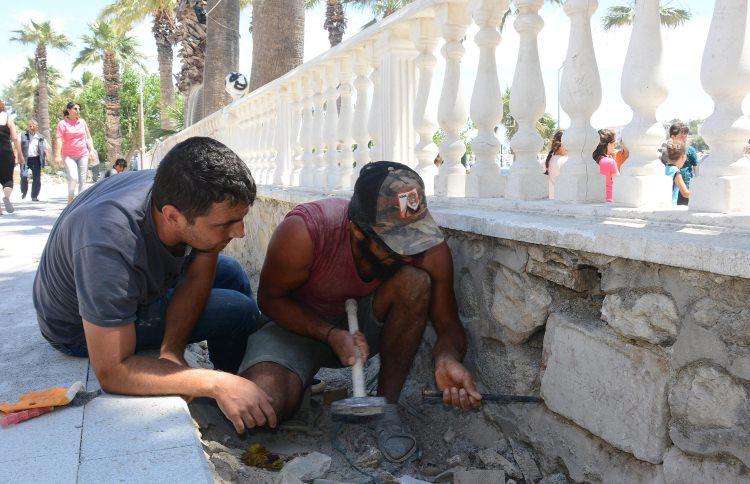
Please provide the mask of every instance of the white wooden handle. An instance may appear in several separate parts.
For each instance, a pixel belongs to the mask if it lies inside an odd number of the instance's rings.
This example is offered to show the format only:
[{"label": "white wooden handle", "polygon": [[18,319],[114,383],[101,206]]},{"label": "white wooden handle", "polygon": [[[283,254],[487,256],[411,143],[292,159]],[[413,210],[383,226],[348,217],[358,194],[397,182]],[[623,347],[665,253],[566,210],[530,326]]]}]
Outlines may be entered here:
[{"label": "white wooden handle", "polygon": [[[359,348],[355,346],[355,363],[352,368],[352,377],[353,393],[354,397],[364,397],[365,393],[364,378],[362,356],[360,353]],[[353,299],[348,299],[345,303],[350,334],[354,335],[358,331],[357,310],[357,302]]]}]

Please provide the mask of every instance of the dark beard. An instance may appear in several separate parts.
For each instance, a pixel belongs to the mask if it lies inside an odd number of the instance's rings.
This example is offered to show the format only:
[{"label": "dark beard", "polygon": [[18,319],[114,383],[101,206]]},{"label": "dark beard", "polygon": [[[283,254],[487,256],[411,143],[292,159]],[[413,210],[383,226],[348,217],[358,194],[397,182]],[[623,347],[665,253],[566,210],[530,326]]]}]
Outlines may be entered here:
[{"label": "dark beard", "polygon": [[357,242],[358,247],[362,258],[368,262],[370,266],[370,280],[365,282],[369,282],[373,279],[377,279],[381,281],[385,281],[395,274],[404,264],[402,261],[394,261],[392,264],[388,265],[382,263],[369,248],[369,239],[364,239]]}]

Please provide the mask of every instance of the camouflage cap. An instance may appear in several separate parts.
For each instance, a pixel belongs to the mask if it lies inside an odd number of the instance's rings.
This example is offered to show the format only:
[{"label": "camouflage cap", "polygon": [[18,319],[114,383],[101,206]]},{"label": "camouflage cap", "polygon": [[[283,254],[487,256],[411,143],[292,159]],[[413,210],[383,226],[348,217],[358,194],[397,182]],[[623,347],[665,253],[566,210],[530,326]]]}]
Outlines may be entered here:
[{"label": "camouflage cap", "polygon": [[432,217],[427,207],[423,181],[415,171],[403,164],[386,161],[369,163],[363,167],[355,184],[354,191],[348,209],[349,219],[369,234],[381,239],[390,249],[398,254],[406,256],[417,254],[436,246],[444,240],[443,233]]}]

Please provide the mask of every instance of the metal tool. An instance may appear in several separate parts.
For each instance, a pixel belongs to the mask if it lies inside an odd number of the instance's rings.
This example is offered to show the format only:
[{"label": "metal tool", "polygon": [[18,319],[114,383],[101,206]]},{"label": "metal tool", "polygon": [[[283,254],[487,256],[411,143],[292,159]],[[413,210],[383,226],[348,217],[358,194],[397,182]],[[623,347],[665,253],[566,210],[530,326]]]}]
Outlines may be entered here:
[{"label": "metal tool", "polygon": [[[498,403],[540,403],[544,401],[540,397],[500,394],[482,394],[482,401]],[[423,401],[434,400],[438,399],[442,401],[443,397],[443,391],[426,389],[422,393]]]},{"label": "metal tool", "polygon": [[[367,396],[365,391],[363,365],[362,356],[359,351],[359,348],[355,347],[355,363],[352,368],[353,397],[333,402],[331,406],[331,413],[334,418],[345,419],[378,416],[384,413],[387,401],[382,397],[377,397]],[[345,303],[350,334],[354,335],[359,330],[357,318],[357,302],[353,299],[348,299]]]}]

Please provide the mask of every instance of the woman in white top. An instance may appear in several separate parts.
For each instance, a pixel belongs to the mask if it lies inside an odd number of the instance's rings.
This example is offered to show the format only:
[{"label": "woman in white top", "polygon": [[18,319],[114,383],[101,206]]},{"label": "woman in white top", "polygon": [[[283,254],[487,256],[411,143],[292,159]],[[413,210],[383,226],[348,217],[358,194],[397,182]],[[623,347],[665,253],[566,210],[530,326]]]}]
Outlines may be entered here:
[{"label": "woman in white top", "polygon": [[546,158],[545,165],[545,172],[548,176],[549,195],[549,199],[555,199],[555,186],[556,178],[559,176],[561,167],[568,160],[568,151],[562,144],[561,140],[563,131],[559,130],[554,134],[550,150]]},{"label": "woman in white top", "polygon": [[[16,162],[20,165],[23,165],[24,161],[19,140],[13,120],[7,111],[4,102],[0,99],[0,182],[3,192],[3,205],[8,213],[14,212],[14,208],[10,200],[13,187],[13,173]],[[2,214],[2,208],[0,208],[0,214]]]}]

